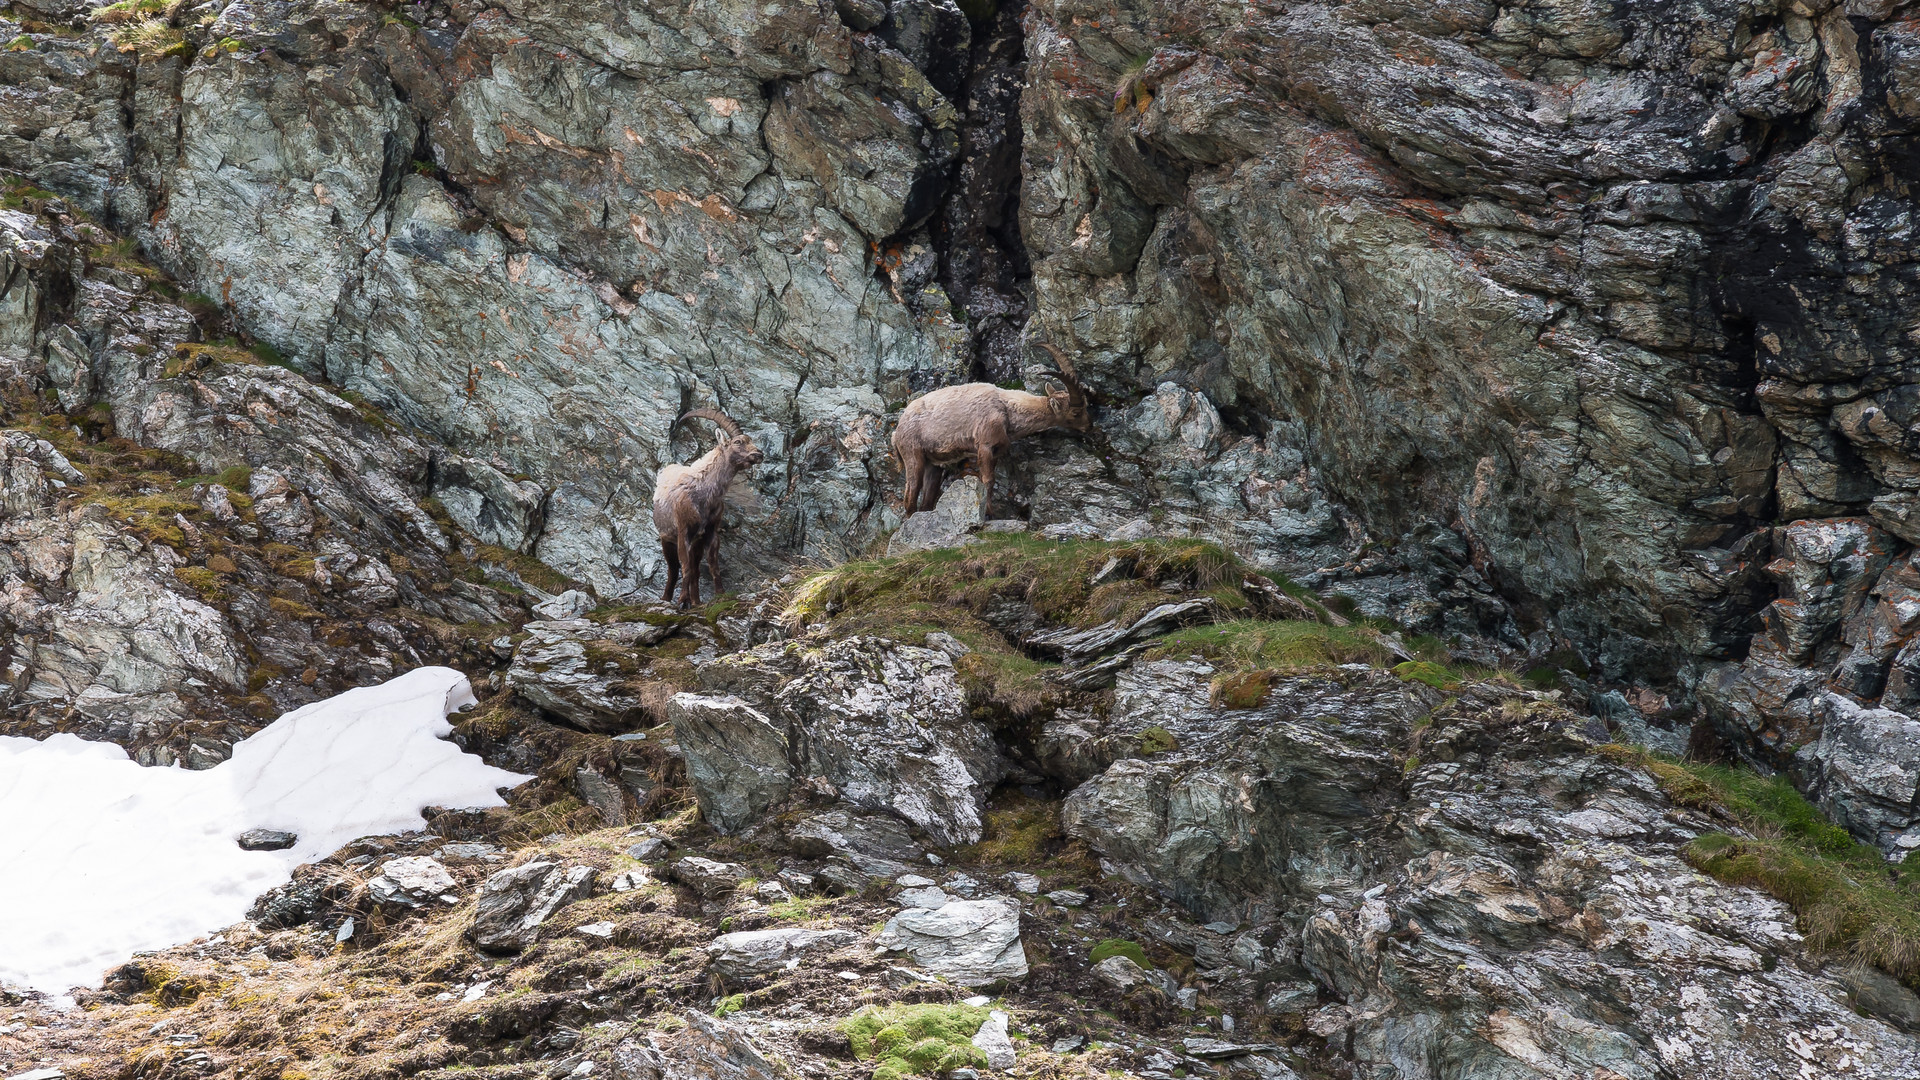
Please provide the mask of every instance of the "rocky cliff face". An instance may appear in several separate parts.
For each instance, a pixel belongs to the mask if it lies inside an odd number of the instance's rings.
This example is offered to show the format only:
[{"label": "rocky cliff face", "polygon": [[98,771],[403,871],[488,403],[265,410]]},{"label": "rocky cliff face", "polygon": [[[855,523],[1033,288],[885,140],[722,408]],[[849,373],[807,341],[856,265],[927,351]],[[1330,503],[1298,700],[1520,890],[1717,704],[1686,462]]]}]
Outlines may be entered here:
[{"label": "rocky cliff face", "polygon": [[[1713,821],[1593,749],[1606,739],[1727,753],[1785,775],[1853,836],[1897,860],[1920,842],[1920,579],[1909,168],[1920,109],[1920,29],[1899,0],[1663,4],[1307,2],[1100,5],[883,0],[655,3],[16,0],[0,14],[0,642],[6,734],[73,730],[197,768],[279,711],[426,661],[457,664],[501,694],[468,744],[541,777],[506,824],[443,815],[440,839],[501,849],[448,855],[478,889],[485,854],[539,863],[530,841],[700,808],[647,836],[702,847],[670,894],[554,866],[490,887],[510,938],[568,903],[673,904],[679,914],[584,939],[668,951],[750,912],[784,936],[717,945],[715,966],[670,964],[673,1002],[699,1003],[705,978],[785,1001],[764,960],[846,945],[793,932],[868,930],[875,911],[852,903],[837,926],[799,928],[731,893],[730,858],[854,892],[881,876],[913,893],[875,942],[948,983],[1011,977],[1026,932],[1042,994],[1110,993],[1146,1031],[1206,997],[1289,1051],[1137,1047],[1123,1064],[1156,1075],[1228,1058],[1258,1076],[1783,1075],[1791,1067],[1911,1073],[1911,1042],[1833,1004],[1920,1024],[1897,981],[1843,978],[1774,902],[1681,868]],[[1080,568],[1070,615],[1036,585],[982,599],[962,580],[858,619],[859,589],[679,616],[637,603],[664,578],[647,506],[658,466],[695,455],[707,433],[673,426],[689,406],[726,409],[767,452],[732,494],[724,557],[752,582],[870,551],[899,524],[889,425],[912,395],[959,380],[1041,383],[1040,339],[1068,348],[1099,406],[1092,434],[1036,436],[1009,456],[993,515],[1050,541],[1117,541],[1113,563]],[[931,852],[993,839],[990,798],[1017,788],[1058,808],[1079,863],[1048,885],[1113,889],[1098,921],[1004,883],[905,882]],[[623,1008],[580,997],[574,968],[533,966],[540,1008],[463,1013],[455,1040],[498,1063],[553,1056]],[[750,1041],[793,1036],[773,1023],[743,1034],[702,1019],[685,1039],[618,1045],[590,1061],[634,1073],[779,1070]],[[1181,654],[1166,642],[1190,621],[1334,624],[1357,614],[1393,620],[1398,638],[1353,630],[1303,668],[1273,643]],[[1201,536],[1316,590],[1335,612],[1256,581],[1149,573],[1130,540]],[[1563,702],[1489,682],[1454,703],[1340,662],[1503,665],[1569,691]],[[285,900],[287,925],[406,922],[340,878]],[[1097,926],[1165,942],[1211,975],[1197,982],[1089,956]],[[847,958],[894,990],[946,994]],[[976,551],[952,560],[987,579],[1001,558]],[[317,951],[318,939],[275,945],[275,963]]]},{"label": "rocky cliff face", "polygon": [[969,375],[1008,379],[1036,373],[1024,339],[1070,342],[1105,406],[1097,437],[1039,439],[1013,463],[1011,511],[1039,519],[1223,534],[1271,565],[1342,579],[1362,605],[1428,632],[1481,634],[1538,658],[1569,645],[1607,679],[1693,683],[1701,661],[1740,659],[1771,586],[1762,576],[1780,521],[1856,515],[1903,539],[1911,469],[1904,423],[1906,147],[1911,138],[1910,29],[1894,2],[1422,8],[1370,3],[1102,9],[945,4],[712,6],[237,4],[176,11],[145,36],[45,33],[86,6],[26,0],[16,7],[0,162],[133,232],[150,256],[229,310],[236,326],[531,489],[540,519],[499,538],[614,596],[651,584],[662,570],[643,513],[656,465],[695,447],[671,417],[696,402],[731,408],[771,451],[739,515],[733,543],[757,569],[857,550],[895,522],[887,419],[912,393]]}]

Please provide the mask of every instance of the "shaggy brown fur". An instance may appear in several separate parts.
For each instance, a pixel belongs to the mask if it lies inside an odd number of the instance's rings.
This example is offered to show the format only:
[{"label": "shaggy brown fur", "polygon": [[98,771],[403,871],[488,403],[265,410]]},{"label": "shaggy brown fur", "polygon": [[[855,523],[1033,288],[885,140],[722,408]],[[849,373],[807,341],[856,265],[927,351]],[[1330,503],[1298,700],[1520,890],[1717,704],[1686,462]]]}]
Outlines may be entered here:
[{"label": "shaggy brown fur", "polygon": [[1039,343],[1056,359],[1064,387],[1041,395],[1006,389],[987,383],[972,383],[935,390],[909,403],[893,433],[892,446],[906,480],[904,516],[935,507],[941,492],[945,469],[973,458],[982,482],[982,511],[990,504],[996,454],[1006,451],[1012,441],[1056,426],[1084,432],[1092,426],[1088,404],[1072,364],[1061,350],[1049,343]]},{"label": "shaggy brown fur", "polygon": [[690,465],[668,464],[659,469],[652,513],[670,573],[662,599],[671,601],[677,583],[685,575],[679,605],[683,610],[700,604],[698,580],[702,558],[707,560],[715,596],[723,592],[718,559],[717,533],[723,514],[725,493],[738,471],[763,462],[763,451],[728,417],[713,409],[694,409],[680,417],[680,422],[696,417],[709,420],[722,429],[725,437],[715,448]]}]

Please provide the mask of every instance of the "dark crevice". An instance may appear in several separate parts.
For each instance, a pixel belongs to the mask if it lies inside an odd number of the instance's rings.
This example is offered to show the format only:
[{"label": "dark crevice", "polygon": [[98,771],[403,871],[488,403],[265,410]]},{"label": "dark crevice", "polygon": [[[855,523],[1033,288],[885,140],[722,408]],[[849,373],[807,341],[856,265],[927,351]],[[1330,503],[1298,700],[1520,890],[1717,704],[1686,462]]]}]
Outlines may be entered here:
[{"label": "dark crevice", "polygon": [[1019,380],[1025,357],[1020,338],[1031,311],[1024,287],[1032,271],[1018,228],[1021,147],[1020,98],[1026,79],[1026,61],[1021,20],[1025,0],[1009,0],[972,25],[973,37],[963,80],[952,99],[961,111],[960,152],[952,170],[943,201],[927,225],[938,263],[937,276],[956,310],[972,329],[971,379],[1005,383]]}]

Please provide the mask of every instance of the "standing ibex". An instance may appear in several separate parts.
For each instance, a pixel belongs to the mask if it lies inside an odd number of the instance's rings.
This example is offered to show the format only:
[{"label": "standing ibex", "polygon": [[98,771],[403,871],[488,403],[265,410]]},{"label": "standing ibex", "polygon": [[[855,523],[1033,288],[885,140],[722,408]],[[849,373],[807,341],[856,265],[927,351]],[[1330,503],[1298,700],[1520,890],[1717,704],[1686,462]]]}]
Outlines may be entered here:
[{"label": "standing ibex", "polygon": [[1092,426],[1087,401],[1072,364],[1060,349],[1049,343],[1039,343],[1056,359],[1063,387],[1040,395],[1001,388],[989,383],[972,383],[938,389],[908,403],[892,435],[892,447],[905,475],[905,516],[934,507],[940,497],[944,469],[973,457],[982,483],[981,509],[990,504],[996,454],[1006,450],[1013,440],[1058,426],[1084,432]]},{"label": "standing ibex", "polygon": [[708,561],[715,596],[723,591],[719,569],[717,533],[723,514],[725,493],[738,471],[763,462],[763,453],[732,419],[716,410],[702,408],[689,411],[678,419],[704,418],[716,424],[726,435],[721,443],[691,465],[668,464],[659,469],[652,513],[670,573],[662,599],[671,601],[677,581],[685,574],[679,606],[684,609],[699,605],[699,568],[704,554]]}]

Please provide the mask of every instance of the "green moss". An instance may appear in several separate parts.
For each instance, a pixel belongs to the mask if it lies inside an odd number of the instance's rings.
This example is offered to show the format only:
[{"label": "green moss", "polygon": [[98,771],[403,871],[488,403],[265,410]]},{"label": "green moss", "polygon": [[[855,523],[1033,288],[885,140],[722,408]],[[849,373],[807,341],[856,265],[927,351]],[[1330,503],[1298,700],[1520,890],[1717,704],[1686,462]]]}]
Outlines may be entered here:
[{"label": "green moss", "polygon": [[26,34],[19,34],[5,45],[5,51],[31,51],[35,46],[35,40]]},{"label": "green moss", "polygon": [[1683,854],[1692,865],[1720,881],[1760,888],[1792,906],[1809,948],[1874,965],[1920,988],[1920,866],[1889,866],[1878,849],[1857,841],[1845,830],[1831,823],[1782,776],[1763,777],[1744,769],[1680,761],[1638,748],[1617,745],[1600,748],[1604,757],[1648,771],[1675,803],[1724,815],[1738,823],[1750,836],[1708,832],[1690,843]]},{"label": "green moss", "polygon": [[1145,729],[1138,734],[1139,753],[1143,756],[1149,756],[1177,749],[1178,741],[1169,730],[1162,726],[1155,725]]},{"label": "green moss", "polygon": [[1450,690],[1458,688],[1463,680],[1460,673],[1442,664],[1431,661],[1420,660],[1400,663],[1393,668],[1394,674],[1405,681],[1420,682],[1440,690]]},{"label": "green moss", "polygon": [[872,1080],[900,1080],[909,1075],[940,1075],[962,1067],[986,1068],[985,1054],[970,1041],[990,1015],[988,1008],[959,1005],[922,1004],[867,1008],[840,1022],[857,1059],[874,1062]]},{"label": "green moss", "polygon": [[736,993],[722,999],[714,1008],[713,1015],[717,1017],[723,1017],[739,1011],[745,1007],[747,995],[743,993]]},{"label": "green moss", "polygon": [[1125,939],[1109,938],[1098,942],[1089,954],[1090,963],[1097,964],[1114,956],[1125,956],[1143,969],[1151,970],[1154,966],[1147,958],[1141,945]]}]

